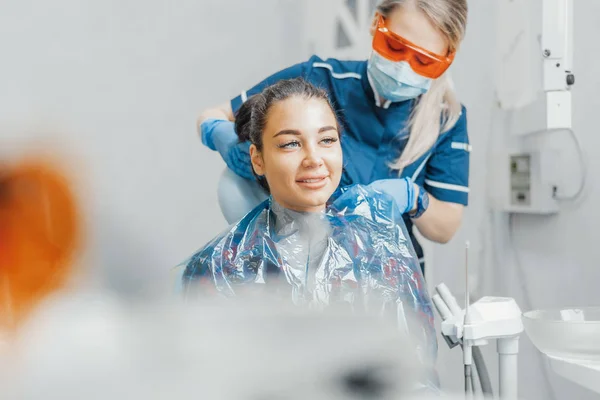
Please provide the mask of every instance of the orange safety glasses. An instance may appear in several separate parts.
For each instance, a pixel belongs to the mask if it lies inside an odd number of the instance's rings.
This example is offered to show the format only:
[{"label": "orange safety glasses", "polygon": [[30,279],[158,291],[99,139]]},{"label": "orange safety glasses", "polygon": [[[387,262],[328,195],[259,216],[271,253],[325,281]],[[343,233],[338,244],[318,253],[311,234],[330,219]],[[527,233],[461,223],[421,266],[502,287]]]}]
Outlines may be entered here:
[{"label": "orange safety glasses", "polygon": [[444,56],[438,55],[416,45],[389,30],[385,24],[384,18],[380,15],[373,39],[373,49],[382,56],[387,59],[394,62],[407,61],[415,73],[425,77],[435,79],[442,75],[448,68],[451,64],[454,58],[454,53]]}]

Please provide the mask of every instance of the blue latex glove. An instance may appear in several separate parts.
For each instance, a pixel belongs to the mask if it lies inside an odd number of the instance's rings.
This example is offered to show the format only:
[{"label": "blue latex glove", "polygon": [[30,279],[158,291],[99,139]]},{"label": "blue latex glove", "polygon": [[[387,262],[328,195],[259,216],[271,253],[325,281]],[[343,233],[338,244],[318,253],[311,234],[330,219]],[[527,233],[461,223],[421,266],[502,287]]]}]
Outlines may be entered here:
[{"label": "blue latex glove", "polygon": [[376,190],[387,194],[393,197],[399,209],[403,214],[411,211],[414,207],[416,199],[416,191],[413,182],[410,178],[406,177],[401,179],[384,179],[375,181],[368,185],[370,187]]},{"label": "blue latex glove", "polygon": [[233,122],[221,119],[207,119],[200,125],[200,135],[203,144],[213,150],[218,151],[228,167],[239,176],[248,179],[254,179],[251,164],[249,151],[250,143],[248,142],[239,143],[237,135],[235,131]]}]

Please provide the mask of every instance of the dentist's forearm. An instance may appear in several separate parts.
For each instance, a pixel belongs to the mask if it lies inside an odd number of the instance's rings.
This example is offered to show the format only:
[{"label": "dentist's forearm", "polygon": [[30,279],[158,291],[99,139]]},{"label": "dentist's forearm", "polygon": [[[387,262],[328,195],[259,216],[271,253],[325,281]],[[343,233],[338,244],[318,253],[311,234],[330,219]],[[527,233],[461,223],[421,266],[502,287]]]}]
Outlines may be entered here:
[{"label": "dentist's forearm", "polygon": [[454,235],[460,226],[463,214],[464,206],[459,204],[441,201],[429,194],[429,207],[420,217],[413,220],[419,231],[424,237],[432,241],[440,243],[447,243]]}]

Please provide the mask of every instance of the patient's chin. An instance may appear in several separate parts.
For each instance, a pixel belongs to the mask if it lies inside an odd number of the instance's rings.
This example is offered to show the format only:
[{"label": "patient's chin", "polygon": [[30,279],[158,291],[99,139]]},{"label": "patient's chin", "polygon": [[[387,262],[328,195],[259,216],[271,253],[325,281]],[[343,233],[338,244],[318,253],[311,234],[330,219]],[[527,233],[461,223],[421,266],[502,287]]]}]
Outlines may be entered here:
[{"label": "patient's chin", "polygon": [[318,208],[325,208],[326,204],[332,193],[329,191],[322,191],[308,194],[302,199],[303,201],[304,207],[309,208],[307,207]]},{"label": "patient's chin", "polygon": [[325,206],[335,190],[332,184],[319,189],[306,190],[294,188],[286,192],[274,190],[272,190],[273,199],[279,204],[286,208],[298,211],[320,211],[325,208]]}]

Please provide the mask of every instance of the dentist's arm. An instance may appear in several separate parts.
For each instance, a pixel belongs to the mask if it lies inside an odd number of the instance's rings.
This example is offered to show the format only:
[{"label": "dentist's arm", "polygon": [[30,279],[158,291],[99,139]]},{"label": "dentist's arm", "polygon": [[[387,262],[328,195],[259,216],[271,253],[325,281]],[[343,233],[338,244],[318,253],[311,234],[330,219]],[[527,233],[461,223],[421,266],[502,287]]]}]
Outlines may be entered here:
[{"label": "dentist's arm", "polygon": [[[426,211],[419,217],[412,220],[417,227],[420,233],[426,238],[432,241],[440,243],[447,243],[454,235],[460,226],[463,214],[464,206],[460,204],[441,201],[429,194],[429,205]],[[416,192],[416,199],[420,190],[424,190],[417,185],[413,184]],[[416,200],[411,211],[413,213],[416,209]]]},{"label": "dentist's arm", "polygon": [[234,128],[234,119],[231,106],[227,104],[214,108],[208,109],[201,113],[197,121],[197,129],[203,144],[212,150],[218,151],[228,167],[239,176],[248,179],[253,179],[253,175],[250,161],[249,150],[250,143],[239,143],[237,135]]}]

